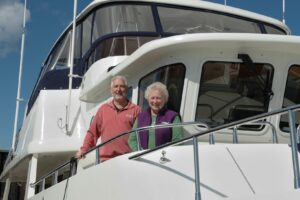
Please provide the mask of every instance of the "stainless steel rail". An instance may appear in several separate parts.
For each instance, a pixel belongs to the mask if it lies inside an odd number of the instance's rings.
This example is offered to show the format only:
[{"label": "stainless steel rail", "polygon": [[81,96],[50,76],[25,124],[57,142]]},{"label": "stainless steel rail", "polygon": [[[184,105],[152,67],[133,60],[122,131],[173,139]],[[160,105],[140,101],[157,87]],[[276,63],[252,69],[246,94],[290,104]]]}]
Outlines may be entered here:
[{"label": "stainless steel rail", "polygon": [[[270,125],[272,129],[273,139],[273,143],[277,143],[278,140],[274,125],[269,122],[263,121],[258,121],[274,115],[283,114],[288,114],[289,120],[290,134],[292,157],[294,176],[294,188],[297,189],[300,187],[300,179],[299,166],[297,144],[299,144],[299,136],[296,134],[299,133],[300,125],[296,131],[295,124],[295,120],[294,111],[300,109],[300,104],[286,108],[285,108],[267,113],[265,113],[250,117],[209,129],[209,127],[207,124],[196,122],[190,122],[171,124],[166,124],[153,126],[149,126],[140,128],[123,133],[102,143],[91,149],[83,155],[85,155],[95,150],[97,156],[96,160],[96,164],[100,163],[99,156],[99,149],[105,145],[119,138],[132,133],[137,134],[139,131],[152,129],[192,125],[201,126],[208,129],[185,138],[172,142],[162,145],[153,149],[146,150],[129,157],[130,160],[134,159],[138,159],[143,156],[167,147],[193,140],[194,163],[195,177],[195,200],[201,200],[200,185],[199,163],[198,146],[198,142],[197,138],[204,135],[209,134],[210,138],[210,144],[214,144],[214,133],[221,130],[230,128],[234,130],[233,137],[235,142],[238,143],[237,134],[237,127],[242,125],[249,124],[265,124]],[[69,164],[71,169],[73,165],[77,164],[77,158],[72,158],[71,160],[56,168],[56,169],[44,176],[34,183],[30,184],[31,188],[42,181],[44,182],[47,177],[57,174],[57,171]],[[69,176],[76,174],[73,169]],[[140,146],[139,142],[138,144],[139,148]]]},{"label": "stainless steel rail", "polygon": [[[96,150],[96,164],[99,164],[100,162],[100,154],[99,152],[101,147],[115,140],[119,139],[119,138],[132,133],[136,134],[140,131],[154,129],[158,129],[174,127],[181,127],[185,126],[190,125],[200,126],[204,128],[209,129],[209,127],[206,123],[198,122],[186,122],[182,123],[176,123],[170,124],[164,123],[166,124],[155,125],[147,126],[139,128],[126,132],[125,132],[102,143],[91,149],[84,154],[85,155],[95,150]],[[138,139],[137,141],[138,145],[138,149],[141,150],[142,148],[140,143]],[[139,138],[138,136],[137,138]]]},{"label": "stainless steel rail", "polygon": [[300,187],[299,166],[298,156],[297,145],[297,134],[295,126],[295,115],[293,111],[292,110],[288,110],[289,121],[290,133],[291,147],[293,164],[294,178],[294,185],[295,189],[298,189]]},{"label": "stainless steel rail", "polygon": [[[293,159],[292,157],[294,176],[294,189],[298,189],[300,185],[299,168],[298,156],[297,145],[297,140],[295,126],[295,122],[293,110],[300,110],[300,105],[297,105],[286,108],[285,108],[267,113],[265,113],[247,118],[243,119],[216,127],[209,130],[201,132],[195,135],[176,141],[156,147],[155,149],[150,149],[132,156],[128,159],[138,159],[141,157],[150,153],[164,148],[170,146],[185,142],[192,139],[196,138],[200,136],[208,134],[212,134],[218,131],[225,129],[231,128],[235,128],[238,126],[249,123],[255,123],[259,120],[263,119],[267,117],[280,114],[280,115],[288,113],[289,115],[289,124],[291,132],[291,148]],[[201,187],[197,177],[198,175],[200,180],[199,170],[198,157],[198,153],[194,153],[195,183],[195,200],[200,200],[201,198],[200,191],[197,189]],[[238,141],[234,132],[233,136],[234,140]],[[194,142],[194,151],[197,149]],[[272,140],[276,140],[277,137]]]},{"label": "stainless steel rail", "polygon": [[[133,133],[138,133],[139,131],[152,129],[156,129],[174,127],[179,127],[183,126],[192,125],[199,126],[204,128],[209,129],[209,126],[207,124],[200,122],[186,122],[182,123],[165,124],[157,125],[153,125],[139,128],[122,133],[98,145],[93,148],[92,148],[85,153],[84,152],[83,157],[87,155],[87,154],[91,152],[96,151],[96,165],[101,163],[100,160],[100,154],[99,152],[100,148],[111,142],[112,142],[126,135]],[[47,174],[43,176],[38,180],[35,182],[30,184],[31,187],[33,187],[40,183],[45,179],[53,175],[55,175],[56,172],[64,167],[69,165],[70,167],[70,176],[75,175],[76,171],[74,166],[77,166],[77,161],[78,159],[74,157],[73,156],[70,160],[64,163],[53,170]],[[137,140],[138,144],[140,147],[139,140]]]},{"label": "stainless steel rail", "polygon": [[[272,142],[274,143],[278,143],[278,137],[277,135],[275,126],[271,123],[267,121],[257,121],[255,122],[247,123],[247,125],[267,125],[271,127],[272,133]],[[237,144],[239,143],[238,140],[238,132],[237,134],[238,128],[239,126],[243,126],[244,125],[236,125],[238,126],[234,126],[233,131],[233,144]],[[210,144],[214,144],[215,142],[214,143],[214,138],[211,138],[212,142],[210,142]],[[299,132],[298,129],[297,132]],[[211,132],[210,135],[212,134]]]},{"label": "stainless steel rail", "polygon": [[[30,184],[31,187],[35,187],[37,185],[42,182],[44,186],[45,180],[45,179],[51,176],[54,176],[55,178],[54,183],[58,183],[57,182],[58,171],[63,168],[67,166],[70,166],[70,176],[74,175],[74,171],[73,167],[75,165],[76,167],[76,164],[73,163],[76,162],[77,164],[77,159],[73,157],[69,160],[71,161],[68,161],[59,166],[47,174],[43,176],[38,180],[35,182]],[[43,186],[42,191],[44,188]]]}]

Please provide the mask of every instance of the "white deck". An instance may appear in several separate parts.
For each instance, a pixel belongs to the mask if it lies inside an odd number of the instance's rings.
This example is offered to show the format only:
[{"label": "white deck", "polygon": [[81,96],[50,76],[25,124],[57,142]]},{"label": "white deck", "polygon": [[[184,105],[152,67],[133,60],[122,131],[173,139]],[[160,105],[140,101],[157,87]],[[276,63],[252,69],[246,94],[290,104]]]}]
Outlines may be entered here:
[{"label": "white deck", "polygon": [[[175,200],[190,199],[195,199],[195,195],[193,149],[191,145],[185,146],[170,147],[165,149],[168,162],[164,164],[160,164],[161,151],[155,152],[144,156],[137,160],[129,160],[128,157],[136,153],[133,153],[121,156],[79,172],[74,176],[40,193],[31,199],[63,199],[64,194],[66,199],[95,199],[95,197],[108,200],[123,199],[131,200],[134,199],[171,199]],[[218,145],[200,145],[199,147],[201,196],[203,200],[225,199],[290,199],[299,199],[300,190],[294,190],[293,170],[291,156],[291,150],[288,145],[276,144],[261,145],[253,144],[245,145],[222,144]]]}]

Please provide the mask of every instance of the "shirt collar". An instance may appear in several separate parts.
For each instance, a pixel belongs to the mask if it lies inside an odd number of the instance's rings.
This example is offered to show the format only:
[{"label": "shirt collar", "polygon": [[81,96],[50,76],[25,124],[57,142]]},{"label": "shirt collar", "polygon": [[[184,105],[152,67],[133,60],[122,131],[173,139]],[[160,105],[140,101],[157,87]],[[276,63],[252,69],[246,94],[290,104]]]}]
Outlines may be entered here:
[{"label": "shirt collar", "polygon": [[118,110],[114,104],[112,99],[109,103],[108,101],[108,105],[112,108],[117,111],[121,111],[126,110],[132,107],[132,105],[131,101],[127,100],[128,102],[128,103],[122,110]]}]

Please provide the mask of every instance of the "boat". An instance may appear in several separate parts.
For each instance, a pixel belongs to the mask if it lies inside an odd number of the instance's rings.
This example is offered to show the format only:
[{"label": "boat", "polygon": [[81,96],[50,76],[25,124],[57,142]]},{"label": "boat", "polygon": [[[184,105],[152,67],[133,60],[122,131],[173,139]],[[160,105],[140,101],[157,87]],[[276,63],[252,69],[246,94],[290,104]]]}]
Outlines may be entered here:
[{"label": "boat", "polygon": [[[299,85],[300,75],[300,37],[291,35],[290,29],[283,23],[275,19],[240,9],[199,0],[131,0],[125,1],[109,0],[94,0],[76,18],[76,27],[71,23],[58,38],[46,59],[27,105],[22,126],[16,138],[15,146],[9,154],[0,178],[5,184],[4,199],[10,199],[10,184],[17,183],[21,191],[17,199],[39,200],[44,199],[104,199],[108,200],[125,199],[167,199],[180,200],[185,199],[208,200],[221,199],[238,200],[287,199],[291,200],[300,198],[299,155],[299,127],[300,89]],[[154,81],[165,82],[170,94],[168,107],[180,113],[183,122],[179,124],[167,124],[145,127],[124,133],[108,141],[101,142],[87,153],[85,159],[78,160],[74,157],[98,108],[110,98],[110,79],[116,75],[125,75],[128,80],[130,100],[145,109],[147,104],[143,94],[147,86]],[[152,149],[144,149],[119,156],[104,162],[99,161],[99,148],[110,142],[145,129],[161,128],[181,125],[184,131],[184,138]],[[75,43],[74,54],[71,53],[73,29]],[[68,90],[70,81],[72,88]]]}]

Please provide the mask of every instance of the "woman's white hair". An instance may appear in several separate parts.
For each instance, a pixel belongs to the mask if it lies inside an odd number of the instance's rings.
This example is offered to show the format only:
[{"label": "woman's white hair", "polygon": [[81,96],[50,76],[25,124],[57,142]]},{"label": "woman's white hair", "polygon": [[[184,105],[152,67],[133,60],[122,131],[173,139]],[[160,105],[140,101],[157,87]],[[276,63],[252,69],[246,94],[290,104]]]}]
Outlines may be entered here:
[{"label": "woman's white hair", "polygon": [[111,82],[111,87],[113,87],[113,85],[114,81],[118,79],[123,80],[123,81],[126,86],[127,87],[128,87],[127,80],[125,76],[119,75],[115,75],[117,76],[112,77]]},{"label": "woman's white hair", "polygon": [[155,82],[151,84],[147,87],[147,88],[145,92],[145,98],[148,100],[150,92],[156,90],[160,91],[165,101],[165,103],[167,102],[169,97],[169,93],[166,87],[167,86],[160,82]]}]

